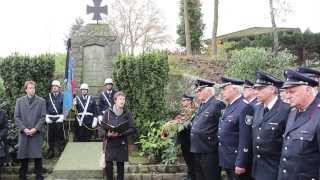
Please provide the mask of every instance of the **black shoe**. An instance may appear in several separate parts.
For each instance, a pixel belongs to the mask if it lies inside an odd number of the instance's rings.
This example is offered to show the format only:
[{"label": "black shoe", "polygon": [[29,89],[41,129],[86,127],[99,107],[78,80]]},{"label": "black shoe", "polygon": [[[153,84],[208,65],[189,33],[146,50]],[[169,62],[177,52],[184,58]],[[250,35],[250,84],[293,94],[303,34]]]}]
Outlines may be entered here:
[{"label": "black shoe", "polygon": [[44,177],[41,175],[36,175],[36,180],[44,180]]},{"label": "black shoe", "polygon": [[19,179],[20,180],[27,180],[27,176],[21,176],[20,174]]},{"label": "black shoe", "polygon": [[53,150],[51,151],[52,150],[48,151],[47,159],[52,159],[54,156],[54,151]]}]

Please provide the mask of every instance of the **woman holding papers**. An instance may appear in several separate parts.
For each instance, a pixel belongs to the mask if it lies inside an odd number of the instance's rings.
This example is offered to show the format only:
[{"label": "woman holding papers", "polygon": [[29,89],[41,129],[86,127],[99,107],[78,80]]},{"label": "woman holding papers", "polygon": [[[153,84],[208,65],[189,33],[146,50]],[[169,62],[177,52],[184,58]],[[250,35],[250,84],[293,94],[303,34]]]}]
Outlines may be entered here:
[{"label": "woman holding papers", "polygon": [[136,129],[134,126],[132,115],[128,110],[124,108],[125,102],[125,94],[119,90],[114,96],[114,101],[115,103],[113,107],[110,107],[104,115],[101,125],[104,130],[105,157],[106,161],[106,180],[113,180],[113,162],[115,161],[117,165],[117,180],[124,180],[124,162],[128,161],[128,141],[127,137],[135,133]]}]

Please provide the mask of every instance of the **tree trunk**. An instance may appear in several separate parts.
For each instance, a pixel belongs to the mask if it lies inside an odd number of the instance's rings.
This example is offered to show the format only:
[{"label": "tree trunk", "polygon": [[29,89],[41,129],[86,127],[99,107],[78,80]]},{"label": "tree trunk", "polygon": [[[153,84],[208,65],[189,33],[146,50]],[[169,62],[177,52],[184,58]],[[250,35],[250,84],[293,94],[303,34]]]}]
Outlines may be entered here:
[{"label": "tree trunk", "polygon": [[184,0],[184,15],[185,29],[186,45],[187,50],[187,54],[188,56],[192,55],[191,42],[190,32],[189,23],[188,7],[188,0]]},{"label": "tree trunk", "polygon": [[212,52],[214,57],[218,56],[217,55],[217,37],[218,21],[218,6],[219,2],[218,0],[214,0],[214,19],[213,24],[212,39]]},{"label": "tree trunk", "polygon": [[269,4],[270,12],[271,20],[273,32],[273,51],[276,55],[279,49],[279,44],[278,35],[275,19],[274,9],[273,4],[273,0],[269,0]]}]

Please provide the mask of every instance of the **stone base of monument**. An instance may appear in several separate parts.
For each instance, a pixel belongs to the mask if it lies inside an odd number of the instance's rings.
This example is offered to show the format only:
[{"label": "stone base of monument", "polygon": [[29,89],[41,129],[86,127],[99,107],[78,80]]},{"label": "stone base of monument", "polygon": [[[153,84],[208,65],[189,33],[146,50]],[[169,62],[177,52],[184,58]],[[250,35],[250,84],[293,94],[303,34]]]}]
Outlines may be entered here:
[{"label": "stone base of monument", "polygon": [[[86,143],[82,142],[83,143],[68,143],[64,151],[53,170],[52,174],[45,179],[52,180],[59,180],[73,180],[84,179],[88,180],[103,179],[103,170],[99,166],[99,162],[101,151],[101,143],[97,142],[90,142]],[[159,164],[150,165],[134,164],[134,162],[130,162],[125,164],[125,179],[128,180],[182,180],[186,175],[186,168],[184,164],[172,166],[159,165]],[[116,172],[116,167],[114,169]]]}]

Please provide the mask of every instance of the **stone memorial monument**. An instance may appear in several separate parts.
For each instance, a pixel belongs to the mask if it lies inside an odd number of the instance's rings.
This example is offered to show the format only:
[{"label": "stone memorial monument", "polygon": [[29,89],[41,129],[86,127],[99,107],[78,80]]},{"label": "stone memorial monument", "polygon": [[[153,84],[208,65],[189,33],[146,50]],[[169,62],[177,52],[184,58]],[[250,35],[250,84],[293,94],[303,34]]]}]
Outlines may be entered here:
[{"label": "stone memorial monument", "polygon": [[112,65],[115,58],[120,51],[120,45],[118,40],[116,36],[112,33],[109,24],[99,24],[99,20],[102,20],[100,13],[107,14],[108,10],[107,6],[100,7],[102,0],[93,0],[95,6],[87,6],[87,13],[94,13],[93,20],[97,20],[97,24],[88,24],[83,27],[78,31],[71,36],[72,46],[72,55],[74,59],[74,78],[78,87],[81,83],[85,83],[89,84],[90,89],[90,93],[94,95],[98,94],[102,88],[105,78],[112,77]]}]

